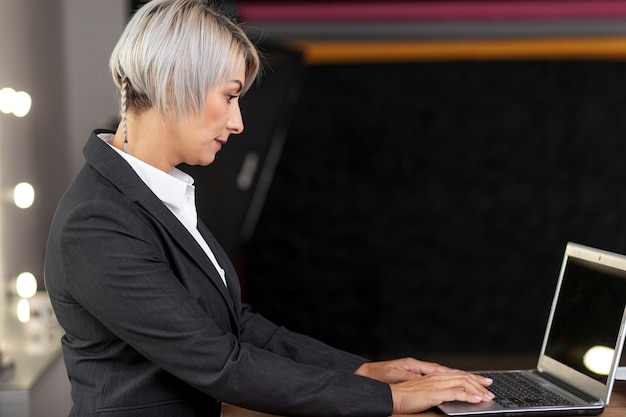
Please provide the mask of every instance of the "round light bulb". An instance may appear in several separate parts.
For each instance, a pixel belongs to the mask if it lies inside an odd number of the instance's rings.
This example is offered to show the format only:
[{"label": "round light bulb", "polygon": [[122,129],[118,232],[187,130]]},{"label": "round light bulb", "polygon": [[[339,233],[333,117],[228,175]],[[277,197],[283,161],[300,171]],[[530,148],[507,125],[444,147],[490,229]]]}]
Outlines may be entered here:
[{"label": "round light bulb", "polygon": [[26,299],[22,299],[18,301],[17,306],[17,312],[16,310],[18,320],[22,323],[28,323],[30,320],[30,304],[28,300]]},{"label": "round light bulb", "polygon": [[29,112],[32,104],[32,100],[29,94],[23,91],[18,91],[20,92],[15,93],[12,112],[14,116],[18,117],[22,117],[26,116]]},{"label": "round light bulb", "polygon": [[30,298],[36,294],[37,290],[37,281],[35,277],[32,273],[28,272],[24,272],[19,274],[16,280],[16,291],[18,296],[25,299]]},{"label": "round light bulb", "polygon": [[24,182],[15,185],[13,196],[14,196],[14,202],[16,206],[23,209],[31,207],[34,201],[35,195],[34,189],[31,184]]}]

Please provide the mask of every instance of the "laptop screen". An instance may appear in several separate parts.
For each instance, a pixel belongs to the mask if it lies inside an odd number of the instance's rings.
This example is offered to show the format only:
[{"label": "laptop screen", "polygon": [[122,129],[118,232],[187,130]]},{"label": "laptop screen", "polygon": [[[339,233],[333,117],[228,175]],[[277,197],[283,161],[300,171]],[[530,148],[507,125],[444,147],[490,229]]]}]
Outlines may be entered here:
[{"label": "laptop screen", "polygon": [[606,385],[609,372],[614,358],[616,345],[626,303],[626,271],[594,263],[573,257],[569,257],[565,268],[558,299],[545,348],[545,354],[562,363]]}]

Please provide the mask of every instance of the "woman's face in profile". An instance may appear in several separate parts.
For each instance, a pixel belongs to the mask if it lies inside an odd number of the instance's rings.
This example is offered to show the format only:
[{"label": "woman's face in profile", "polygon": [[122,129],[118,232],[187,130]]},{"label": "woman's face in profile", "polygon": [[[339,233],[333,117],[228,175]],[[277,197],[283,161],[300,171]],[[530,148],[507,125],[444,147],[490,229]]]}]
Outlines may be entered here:
[{"label": "woman's face in profile", "polygon": [[176,160],[191,165],[208,165],[214,161],[216,155],[227,142],[231,134],[238,134],[242,132],[244,127],[239,104],[240,95],[245,84],[245,66],[242,58],[231,76],[216,84],[207,94],[203,110],[198,115],[188,115],[172,125],[172,151]]}]

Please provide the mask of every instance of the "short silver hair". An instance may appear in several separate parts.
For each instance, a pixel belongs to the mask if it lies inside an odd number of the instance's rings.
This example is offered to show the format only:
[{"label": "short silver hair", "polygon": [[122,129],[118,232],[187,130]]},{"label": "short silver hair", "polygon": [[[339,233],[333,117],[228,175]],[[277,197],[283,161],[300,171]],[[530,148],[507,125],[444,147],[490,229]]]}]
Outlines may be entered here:
[{"label": "short silver hair", "polygon": [[232,74],[243,58],[246,77],[243,94],[256,79],[260,66],[258,52],[241,27],[221,12],[207,0],[152,0],[138,10],[128,23],[112,53],[109,64],[115,84],[120,89],[122,97],[122,117],[124,120],[128,107],[138,111],[153,108],[161,114],[180,119],[191,112],[196,114],[203,110],[206,95],[216,84]]}]

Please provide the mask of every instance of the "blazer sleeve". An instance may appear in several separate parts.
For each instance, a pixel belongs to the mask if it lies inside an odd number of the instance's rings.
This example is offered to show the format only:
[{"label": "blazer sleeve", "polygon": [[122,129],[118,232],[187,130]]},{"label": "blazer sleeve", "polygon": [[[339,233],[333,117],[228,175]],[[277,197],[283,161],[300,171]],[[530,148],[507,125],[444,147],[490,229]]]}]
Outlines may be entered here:
[{"label": "blazer sleeve", "polygon": [[90,200],[67,208],[54,233],[53,243],[60,270],[54,274],[62,278],[69,294],[110,332],[150,361],[182,381],[219,400],[272,414],[334,416],[346,415],[363,416],[383,416],[391,414],[392,407],[391,392],[387,384],[352,374],[353,368],[361,361],[328,348],[321,348],[322,354],[314,354],[303,345],[320,346],[309,339],[289,332],[244,309],[242,316],[245,337],[240,340],[232,333],[221,328],[200,304],[198,295],[190,292],[173,272],[171,262],[175,261],[162,244],[163,234],[143,208],[110,197]]},{"label": "blazer sleeve", "polygon": [[278,326],[259,314],[253,313],[249,305],[244,304],[242,308],[241,323],[241,340],[250,342],[255,345],[279,355],[289,358],[299,363],[316,365],[330,369],[341,370],[348,372],[355,372],[359,366],[369,360],[345,351],[334,348],[316,339],[303,334],[291,331],[282,326]]}]

